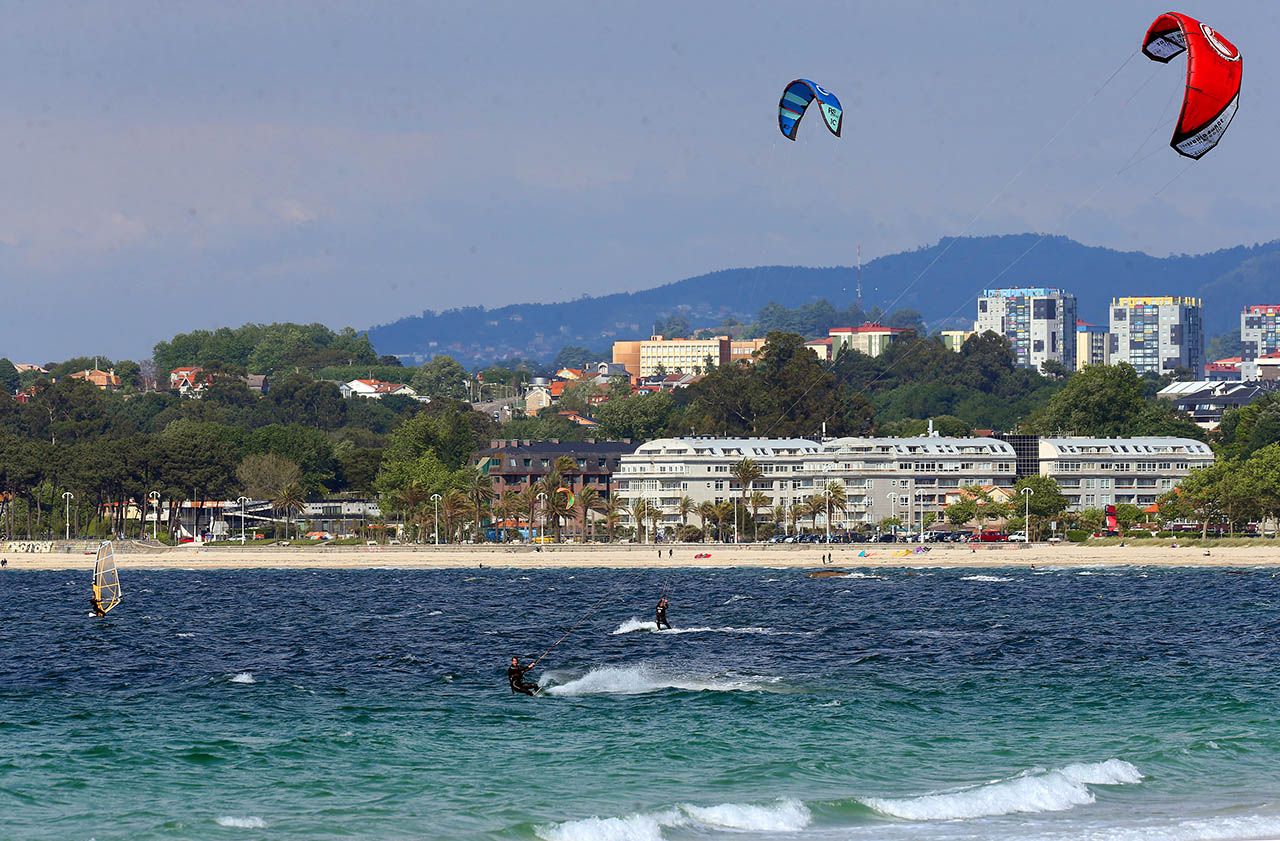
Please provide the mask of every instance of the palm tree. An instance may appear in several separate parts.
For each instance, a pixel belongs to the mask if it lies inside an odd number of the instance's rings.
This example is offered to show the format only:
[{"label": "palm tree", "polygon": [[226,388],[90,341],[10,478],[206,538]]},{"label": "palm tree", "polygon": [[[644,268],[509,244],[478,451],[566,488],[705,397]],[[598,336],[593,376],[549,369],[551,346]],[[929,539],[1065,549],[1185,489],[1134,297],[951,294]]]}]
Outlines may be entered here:
[{"label": "palm tree", "polygon": [[618,497],[610,496],[604,503],[603,509],[607,531],[607,538],[610,543],[614,542],[615,531],[620,520],[622,513],[625,509],[624,503]]},{"label": "palm tree", "polygon": [[493,500],[495,496],[492,478],[478,468],[468,476],[465,492],[475,519],[476,529],[476,542],[481,543],[485,542],[485,535],[483,527],[484,514],[489,502]]},{"label": "palm tree", "polygon": [[817,529],[816,521],[819,515],[825,513],[826,507],[826,497],[824,493],[810,494],[806,499],[807,510],[812,519],[812,528],[816,533]]},{"label": "palm tree", "polygon": [[770,501],[769,497],[760,491],[753,491],[746,500],[751,511],[752,529],[752,539],[756,540],[758,529],[758,523],[757,519],[760,508],[768,508]]},{"label": "palm tree", "polygon": [[537,514],[539,486],[536,482],[531,484],[517,493],[517,497],[520,503],[521,511],[527,513],[527,521],[529,525],[529,533],[531,541],[535,535],[536,514]]},{"label": "palm tree", "polygon": [[520,515],[523,509],[519,494],[513,490],[506,490],[494,501],[492,509],[499,522],[495,527],[500,540],[506,542],[506,523],[514,518],[518,530]]},{"label": "palm tree", "polygon": [[803,500],[795,500],[789,508],[788,513],[790,520],[792,532],[797,533],[800,521],[809,515],[809,511],[807,503]]},{"label": "palm tree", "polygon": [[286,527],[285,536],[288,537],[291,525],[293,512],[301,509],[305,502],[305,496],[300,483],[294,482],[282,488],[272,503],[275,508],[284,510],[286,517]]},{"label": "palm tree", "polygon": [[741,501],[744,511],[747,507],[747,499],[752,488],[752,484],[763,476],[763,471],[755,461],[749,458],[743,458],[730,468],[730,476],[740,484]]},{"label": "palm tree", "polygon": [[848,502],[846,490],[842,481],[831,481],[826,484],[823,491],[824,502],[829,526],[832,513],[842,513],[846,511]]},{"label": "palm tree", "polygon": [[540,490],[547,495],[543,502],[544,510],[544,517],[550,517],[555,529],[557,542],[561,539],[562,519],[569,513],[568,498],[567,494],[561,492],[563,478],[559,471],[553,470],[542,479]]},{"label": "palm tree", "polygon": [[644,543],[645,526],[645,522],[648,518],[650,509],[650,504],[644,497],[637,497],[631,504],[629,511],[632,519],[636,525],[636,536],[637,542]]},{"label": "palm tree", "polygon": [[709,542],[711,530],[710,525],[714,524],[717,514],[717,510],[716,506],[713,502],[707,501],[698,505],[697,510],[702,526],[704,542]]},{"label": "palm tree", "polygon": [[459,489],[451,489],[445,494],[440,507],[442,519],[444,520],[446,532],[450,537],[451,541],[458,536],[465,522],[465,515],[470,507],[470,503],[465,493]]},{"label": "palm tree", "polygon": [[733,501],[726,501],[714,506],[715,507],[715,518],[718,524],[718,537],[721,542],[727,542],[725,539],[725,525],[732,522],[736,525],[735,521],[737,510]]},{"label": "palm tree", "polygon": [[656,543],[661,534],[660,525],[664,515],[662,508],[658,505],[653,505],[649,507],[648,515],[651,525],[651,530],[652,540]]},{"label": "palm tree", "polygon": [[587,542],[589,538],[588,533],[591,512],[598,509],[603,501],[596,487],[584,485],[578,493],[576,501],[580,512],[582,541]]},{"label": "palm tree", "polygon": [[690,496],[686,495],[678,499],[677,508],[677,512],[679,515],[682,527],[687,527],[688,523],[688,516],[697,510],[697,505]]},{"label": "palm tree", "polygon": [[771,513],[772,520],[775,525],[775,531],[780,526],[785,529],[786,511],[785,506],[780,504],[773,506]]}]

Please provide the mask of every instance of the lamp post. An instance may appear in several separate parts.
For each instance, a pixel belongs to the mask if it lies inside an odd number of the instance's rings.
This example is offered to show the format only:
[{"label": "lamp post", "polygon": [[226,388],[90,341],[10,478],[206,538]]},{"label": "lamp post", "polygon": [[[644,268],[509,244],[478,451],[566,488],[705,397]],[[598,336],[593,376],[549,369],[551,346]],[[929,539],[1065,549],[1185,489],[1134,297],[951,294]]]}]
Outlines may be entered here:
[{"label": "lamp post", "polygon": [[540,532],[538,536],[540,538],[545,536],[546,524],[546,506],[547,494],[541,491],[536,495],[539,503],[541,526]]},{"label": "lamp post", "polygon": [[154,490],[148,493],[148,499],[151,501],[153,510],[153,541],[158,542],[158,531],[159,505],[160,493]]},{"label": "lamp post", "polygon": [[824,489],[824,495],[826,508],[825,517],[825,531],[826,541],[829,545],[831,531],[830,527],[831,521],[831,489],[829,483]]},{"label": "lamp post", "polygon": [[433,525],[434,545],[439,546],[439,503],[442,498],[439,493],[433,493],[430,498],[433,504]]},{"label": "lamp post", "polygon": [[246,496],[241,495],[237,500],[240,504],[241,508],[241,540],[242,546],[246,544],[246,532],[245,528],[246,510],[246,503],[251,500]]},{"label": "lamp post", "polygon": [[734,496],[734,543],[736,546],[739,542],[739,528],[738,523],[739,519],[738,498]]},{"label": "lamp post", "polygon": [[[897,493],[889,493],[887,496],[891,504],[891,518],[895,520],[897,519],[897,504],[899,496]],[[895,530],[894,535],[896,541],[896,526],[894,526]]]},{"label": "lamp post", "polygon": [[69,541],[69,511],[70,503],[74,498],[74,494],[69,491],[62,493],[66,506],[66,509],[64,521],[65,521],[65,540]]},{"label": "lamp post", "polygon": [[1027,486],[1022,488],[1020,492],[1024,497],[1024,532],[1027,537],[1027,541],[1030,542],[1029,501],[1034,492],[1033,488]]}]

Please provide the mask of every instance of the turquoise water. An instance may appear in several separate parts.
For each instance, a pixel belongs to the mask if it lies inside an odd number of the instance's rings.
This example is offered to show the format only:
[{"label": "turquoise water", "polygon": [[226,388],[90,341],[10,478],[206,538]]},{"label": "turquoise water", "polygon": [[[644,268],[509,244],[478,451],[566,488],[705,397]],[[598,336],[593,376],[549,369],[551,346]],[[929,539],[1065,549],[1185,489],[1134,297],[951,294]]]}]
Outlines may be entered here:
[{"label": "turquoise water", "polygon": [[[816,581],[795,570],[569,571],[128,571],[122,572],[127,601],[103,622],[87,617],[87,574],[0,572],[0,837],[18,839],[667,839],[1280,838],[1280,581],[1264,570],[885,570]],[[538,654],[604,596],[603,604],[537,670],[547,694],[535,700],[507,692],[506,658]],[[679,633],[653,633],[643,625],[663,590]]]}]

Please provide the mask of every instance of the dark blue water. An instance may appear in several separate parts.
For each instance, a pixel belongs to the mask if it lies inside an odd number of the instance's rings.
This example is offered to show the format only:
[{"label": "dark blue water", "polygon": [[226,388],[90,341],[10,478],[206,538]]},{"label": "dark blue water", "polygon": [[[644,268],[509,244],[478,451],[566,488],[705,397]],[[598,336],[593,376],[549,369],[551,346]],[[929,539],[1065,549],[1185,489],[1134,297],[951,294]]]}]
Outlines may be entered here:
[{"label": "dark blue water", "polygon": [[[1280,834],[1280,620],[1280,583],[1269,571],[879,570],[861,577],[814,580],[795,570],[402,571],[398,570],[133,572],[123,566],[126,602],[104,621],[87,616],[88,574],[0,572],[0,837],[22,839],[298,838],[305,839],[547,838],[554,839],[807,838],[1249,838]],[[509,655],[538,655],[596,604],[601,606],[536,669],[547,694],[533,699],[508,693],[504,671]],[[644,629],[660,592],[667,592],[678,634]]]}]

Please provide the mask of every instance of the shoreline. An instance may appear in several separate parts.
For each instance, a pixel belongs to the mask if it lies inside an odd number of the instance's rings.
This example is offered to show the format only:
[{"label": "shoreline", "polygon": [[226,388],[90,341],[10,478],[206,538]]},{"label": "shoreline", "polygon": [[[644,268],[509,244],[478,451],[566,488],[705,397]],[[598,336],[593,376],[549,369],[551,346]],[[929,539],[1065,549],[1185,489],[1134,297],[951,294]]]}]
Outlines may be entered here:
[{"label": "shoreline", "polygon": [[[966,568],[1154,566],[1159,567],[1280,567],[1280,543],[1253,545],[1205,549],[1192,546],[1175,548],[1165,545],[1091,547],[1073,544],[1015,544],[978,546],[935,545],[927,552],[914,553],[908,545],[866,544],[803,547],[771,545],[680,544],[658,548],[651,546],[551,545],[538,552],[530,546],[262,547],[189,547],[135,549],[126,543],[117,547],[116,558],[121,567],[132,569],[352,569],[385,568],[409,569],[542,568],[732,568],[737,567],[824,568],[822,556],[830,552],[834,558],[825,568],[908,567]],[[92,567],[92,556],[79,551],[55,553],[0,553],[8,562],[6,570],[78,570]]]}]

